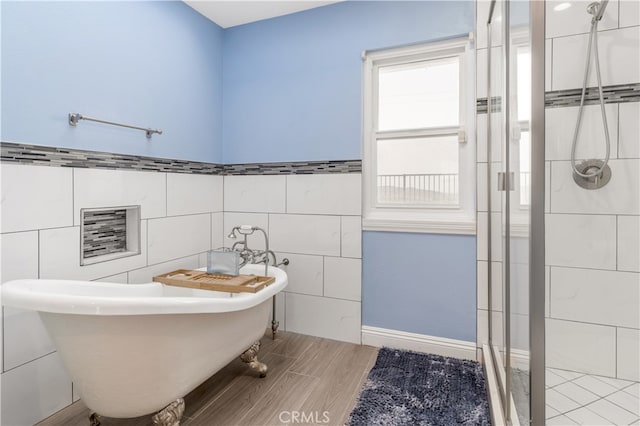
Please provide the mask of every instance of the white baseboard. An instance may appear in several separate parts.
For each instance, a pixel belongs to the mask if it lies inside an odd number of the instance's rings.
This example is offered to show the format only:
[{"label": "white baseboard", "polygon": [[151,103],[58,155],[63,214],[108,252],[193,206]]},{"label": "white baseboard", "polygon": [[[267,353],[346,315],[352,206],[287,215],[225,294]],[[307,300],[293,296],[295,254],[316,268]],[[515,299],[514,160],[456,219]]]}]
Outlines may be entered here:
[{"label": "white baseboard", "polygon": [[394,348],[434,354],[461,359],[477,360],[476,346],[475,342],[471,342],[426,335],[368,326],[362,326],[362,344],[378,347],[384,346]]}]

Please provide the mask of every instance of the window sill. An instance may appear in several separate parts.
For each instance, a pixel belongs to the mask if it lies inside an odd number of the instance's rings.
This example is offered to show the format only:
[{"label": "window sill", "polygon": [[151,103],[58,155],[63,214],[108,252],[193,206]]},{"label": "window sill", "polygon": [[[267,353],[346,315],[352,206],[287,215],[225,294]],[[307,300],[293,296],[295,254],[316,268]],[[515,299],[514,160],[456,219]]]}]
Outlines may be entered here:
[{"label": "window sill", "polygon": [[460,217],[438,218],[399,218],[363,217],[363,231],[403,232],[410,233],[454,234],[459,235],[476,235],[476,223],[473,218]]}]

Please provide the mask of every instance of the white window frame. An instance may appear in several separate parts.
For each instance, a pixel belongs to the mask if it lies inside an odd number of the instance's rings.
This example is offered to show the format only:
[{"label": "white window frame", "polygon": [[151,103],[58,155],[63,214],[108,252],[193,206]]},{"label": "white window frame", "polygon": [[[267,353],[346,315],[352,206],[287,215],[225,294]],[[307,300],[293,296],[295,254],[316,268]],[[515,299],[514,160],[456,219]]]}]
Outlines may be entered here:
[{"label": "white window frame", "polygon": [[[476,188],[475,139],[474,121],[467,118],[475,115],[473,97],[475,92],[474,69],[475,65],[472,53],[470,39],[466,37],[399,48],[364,52],[363,60],[363,230],[376,231],[438,233],[451,234],[476,234],[475,196]],[[459,140],[459,204],[455,206],[443,206],[435,205],[417,206],[413,204],[398,205],[378,204],[377,199],[377,140],[392,139],[458,134]],[[459,125],[454,127],[415,129],[404,129],[397,131],[377,131],[378,70],[381,66],[398,65],[414,62],[444,58],[458,56],[460,60],[460,118]]]}]

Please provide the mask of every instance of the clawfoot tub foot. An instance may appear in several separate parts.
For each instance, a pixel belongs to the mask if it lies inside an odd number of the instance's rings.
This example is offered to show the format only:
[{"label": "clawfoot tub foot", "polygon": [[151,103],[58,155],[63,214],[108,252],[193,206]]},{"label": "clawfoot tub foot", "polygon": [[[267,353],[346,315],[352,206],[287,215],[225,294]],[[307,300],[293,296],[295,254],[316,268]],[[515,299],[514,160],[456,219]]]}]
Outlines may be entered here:
[{"label": "clawfoot tub foot", "polygon": [[259,362],[257,356],[258,352],[260,348],[260,342],[258,341],[243,353],[240,356],[241,361],[248,364],[250,368],[259,372],[261,378],[265,378],[268,369],[266,364]]},{"label": "clawfoot tub foot", "polygon": [[99,426],[101,425],[100,416],[96,413],[94,412],[89,415],[89,421],[90,426]]},{"label": "clawfoot tub foot", "polygon": [[157,413],[152,417],[152,421],[154,425],[161,426],[179,426],[181,418],[184,412],[185,406],[184,400],[181,397]]}]

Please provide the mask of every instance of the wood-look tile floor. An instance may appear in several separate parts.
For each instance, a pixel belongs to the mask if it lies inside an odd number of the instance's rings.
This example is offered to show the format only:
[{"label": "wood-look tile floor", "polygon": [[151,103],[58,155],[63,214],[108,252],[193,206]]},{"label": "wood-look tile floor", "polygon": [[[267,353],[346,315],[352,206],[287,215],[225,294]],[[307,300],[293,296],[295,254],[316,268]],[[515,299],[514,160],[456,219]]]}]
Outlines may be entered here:
[{"label": "wood-look tile floor", "polygon": [[[181,424],[185,426],[241,425],[248,426],[280,425],[291,421],[291,412],[304,413],[305,417],[323,425],[344,425],[354,406],[359,392],[376,360],[378,349],[368,346],[364,346],[280,331],[275,341],[269,336],[263,337],[259,357],[260,361],[266,363],[269,369],[267,377],[262,378],[237,358],[185,397],[185,411]],[[42,421],[39,425],[88,426],[89,410],[81,400]],[[151,415],[132,419],[118,419],[102,418],[102,425],[143,426],[152,424]]]}]

